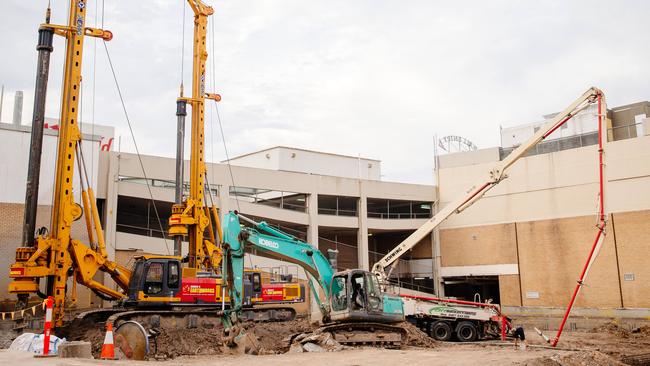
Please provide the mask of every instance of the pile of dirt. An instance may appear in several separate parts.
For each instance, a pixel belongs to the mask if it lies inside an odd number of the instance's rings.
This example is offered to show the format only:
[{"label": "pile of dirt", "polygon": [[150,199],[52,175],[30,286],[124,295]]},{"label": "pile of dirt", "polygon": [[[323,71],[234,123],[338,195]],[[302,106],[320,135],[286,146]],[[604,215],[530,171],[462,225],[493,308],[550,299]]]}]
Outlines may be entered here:
[{"label": "pile of dirt", "polygon": [[636,335],[637,336],[646,337],[650,337],[650,325],[645,325],[640,327],[639,327],[632,330],[632,333]]},{"label": "pile of dirt", "polygon": [[197,328],[195,329],[161,329],[160,334],[155,338],[155,342],[149,346],[151,347],[150,353],[156,358],[163,358],[170,359],[187,355],[211,355],[223,353],[223,328],[207,329]]},{"label": "pile of dirt", "polygon": [[0,327],[0,349],[8,349],[14,339],[18,336],[18,333],[10,329],[1,329]]},{"label": "pile of dirt", "polygon": [[526,362],[522,365],[531,366],[624,366],[625,364],[599,351],[585,351],[562,356],[558,355],[547,356]]},{"label": "pile of dirt", "polygon": [[422,331],[414,325],[408,322],[403,322],[398,325],[407,331],[407,336],[406,345],[416,347],[433,348],[438,346],[437,342]]},{"label": "pile of dirt", "polygon": [[61,338],[65,338],[69,341],[87,341],[91,343],[91,347],[92,353],[95,358],[98,358],[100,354],[105,335],[104,327],[104,323],[99,323],[87,320],[81,320],[72,322],[65,326],[58,328],[53,331],[53,334]]},{"label": "pile of dirt", "polygon": [[[160,333],[150,345],[150,354],[158,358],[173,358],[184,355],[206,355],[222,353],[221,347],[223,344],[222,340],[223,336],[223,329],[161,329]],[[54,332],[58,335],[66,337],[68,341],[87,341],[91,343],[91,350],[94,357],[98,358],[101,353],[101,349],[105,336],[105,324],[89,321],[78,321],[71,325],[59,329]]]},{"label": "pile of dirt", "polygon": [[[160,333],[151,344],[151,355],[159,359],[171,359],[186,355],[208,355],[225,353],[223,328],[218,328],[178,329],[161,329]],[[286,338],[298,333],[309,332],[312,328],[307,320],[295,320],[284,322],[251,322],[243,324],[243,331],[254,338],[259,348],[255,353],[268,354],[287,352],[290,345]],[[57,333],[71,341],[83,340],[91,343],[92,353],[97,358],[100,354],[105,335],[104,324],[99,322],[77,322],[72,326],[61,328]]]},{"label": "pile of dirt", "polygon": [[[224,347],[224,340],[223,327],[215,328],[179,329],[162,329],[150,346],[150,354],[157,359],[172,359],[180,356],[197,355],[209,355],[226,353],[232,351]],[[309,335],[314,329],[306,318],[282,322],[247,322],[242,325],[242,331],[247,337],[248,345],[245,352],[253,354],[278,354],[288,352],[296,335]],[[95,357],[99,357],[105,334],[103,323],[90,322],[78,323],[73,327],[61,329],[61,335],[72,341],[83,340],[91,343],[92,352]],[[406,346],[432,348],[437,346],[436,342],[415,326],[407,322],[398,325],[407,331],[406,342],[402,345]],[[326,338],[323,342],[312,341],[327,351],[343,349],[332,340]]]},{"label": "pile of dirt", "polygon": [[296,320],[281,322],[249,322],[244,324],[244,331],[253,335],[257,340],[262,353],[282,353],[287,352],[290,346],[291,337],[300,333],[309,332],[314,330],[307,319],[296,319]]},{"label": "pile of dirt", "polygon": [[630,335],[630,331],[621,327],[616,322],[609,322],[605,323],[592,329],[591,332],[598,333],[607,333],[615,335],[621,338],[628,338]]}]

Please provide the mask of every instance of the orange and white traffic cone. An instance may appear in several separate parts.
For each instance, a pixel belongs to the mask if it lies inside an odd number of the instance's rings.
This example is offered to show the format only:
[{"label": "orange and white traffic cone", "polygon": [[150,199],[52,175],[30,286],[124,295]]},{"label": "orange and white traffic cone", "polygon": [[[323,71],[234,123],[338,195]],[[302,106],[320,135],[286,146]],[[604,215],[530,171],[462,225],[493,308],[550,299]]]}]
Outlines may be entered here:
[{"label": "orange and white traffic cone", "polygon": [[114,344],[113,331],[113,327],[112,323],[107,323],[106,329],[106,333],[103,345],[102,346],[100,358],[104,360],[114,360],[116,359],[115,355]]}]

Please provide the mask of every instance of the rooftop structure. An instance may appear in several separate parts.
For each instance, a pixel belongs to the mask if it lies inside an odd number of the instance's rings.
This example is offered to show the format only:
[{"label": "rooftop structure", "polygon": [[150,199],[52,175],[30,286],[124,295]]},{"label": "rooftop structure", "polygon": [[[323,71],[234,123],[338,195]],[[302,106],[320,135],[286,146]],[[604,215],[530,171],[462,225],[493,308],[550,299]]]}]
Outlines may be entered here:
[{"label": "rooftop structure", "polygon": [[317,151],[283,146],[276,146],[235,157],[229,160],[232,165],[244,166],[248,167],[284,171],[314,174],[371,180],[381,180],[381,164],[380,160]]}]

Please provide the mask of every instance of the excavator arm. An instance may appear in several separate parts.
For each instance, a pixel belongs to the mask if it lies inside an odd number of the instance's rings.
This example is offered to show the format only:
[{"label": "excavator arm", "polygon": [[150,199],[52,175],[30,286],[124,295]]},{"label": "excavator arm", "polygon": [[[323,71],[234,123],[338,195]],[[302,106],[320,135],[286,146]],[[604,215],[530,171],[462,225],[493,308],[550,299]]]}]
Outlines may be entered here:
[{"label": "excavator arm", "polygon": [[398,259],[452,215],[463,211],[482,197],[492,188],[508,177],[506,172],[516,161],[525,156],[528,151],[550,135],[583,109],[596,102],[604,94],[599,89],[592,87],[561,112],[554,117],[534,134],[531,138],[513,151],[503,160],[497,163],[484,177],[471,187],[469,191],[448,204],[381,259],[375,263],[372,270],[379,278],[382,283],[386,282],[397,263]]},{"label": "excavator arm", "polygon": [[[329,304],[331,285],[334,275],[334,271],[327,258],[317,248],[290,235],[272,227],[265,222],[255,222],[236,212],[230,212],[224,216],[223,224],[224,244],[223,278],[230,292],[231,310],[237,312],[242,307],[244,254],[252,251],[261,256],[293,263],[303,268],[310,277],[310,285],[315,298],[324,316],[330,313]],[[314,280],[325,293],[325,299],[321,300],[313,284]],[[252,225],[252,227],[242,227],[240,219]]]}]

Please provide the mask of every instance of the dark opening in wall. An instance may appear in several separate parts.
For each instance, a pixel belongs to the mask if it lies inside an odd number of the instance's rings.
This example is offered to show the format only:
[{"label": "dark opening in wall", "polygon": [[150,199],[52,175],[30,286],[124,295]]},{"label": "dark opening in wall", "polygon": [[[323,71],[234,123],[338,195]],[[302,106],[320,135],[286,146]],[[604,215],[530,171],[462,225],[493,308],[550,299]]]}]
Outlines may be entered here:
[{"label": "dark opening in wall", "polygon": [[119,195],[118,198],[116,222],[116,231],[146,236],[162,238],[164,236],[168,238],[168,222],[171,211],[172,202],[154,201],[160,218],[160,223],[156,216],[152,201],[148,199]]},{"label": "dark opening in wall", "polygon": [[491,299],[495,303],[500,303],[499,281],[498,276],[467,276],[465,277],[448,277],[444,279],[445,296],[460,299],[460,300],[485,302],[486,300]]}]

